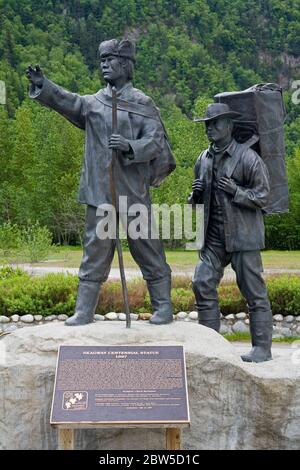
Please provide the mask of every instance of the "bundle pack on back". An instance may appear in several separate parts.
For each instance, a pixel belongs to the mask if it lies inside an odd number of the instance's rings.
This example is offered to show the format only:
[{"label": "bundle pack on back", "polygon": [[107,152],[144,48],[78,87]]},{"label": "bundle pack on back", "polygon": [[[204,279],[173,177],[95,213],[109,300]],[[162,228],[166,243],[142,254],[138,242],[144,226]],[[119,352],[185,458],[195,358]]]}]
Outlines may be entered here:
[{"label": "bundle pack on back", "polygon": [[288,189],[285,160],[284,127],[284,123],[286,114],[282,94],[282,90],[277,84],[265,84],[261,85],[256,85],[244,91],[222,93],[215,95],[215,101],[228,104],[231,109],[240,113],[241,117],[235,120],[234,135],[235,139],[240,143],[244,143],[256,134],[259,138],[258,142],[251,147],[257,151],[264,161],[268,169],[270,177],[271,191],[268,204],[264,209],[265,214],[275,214],[288,212]]}]

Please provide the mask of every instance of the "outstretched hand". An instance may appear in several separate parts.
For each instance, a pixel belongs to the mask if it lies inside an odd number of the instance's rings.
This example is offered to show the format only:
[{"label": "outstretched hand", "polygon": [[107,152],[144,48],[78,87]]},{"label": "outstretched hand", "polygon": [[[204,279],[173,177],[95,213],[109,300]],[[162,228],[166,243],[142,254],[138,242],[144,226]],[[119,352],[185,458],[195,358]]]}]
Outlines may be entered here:
[{"label": "outstretched hand", "polygon": [[30,64],[26,71],[26,75],[29,81],[36,86],[40,88],[43,86],[44,76],[42,70],[39,65],[37,65],[34,67],[33,68]]}]

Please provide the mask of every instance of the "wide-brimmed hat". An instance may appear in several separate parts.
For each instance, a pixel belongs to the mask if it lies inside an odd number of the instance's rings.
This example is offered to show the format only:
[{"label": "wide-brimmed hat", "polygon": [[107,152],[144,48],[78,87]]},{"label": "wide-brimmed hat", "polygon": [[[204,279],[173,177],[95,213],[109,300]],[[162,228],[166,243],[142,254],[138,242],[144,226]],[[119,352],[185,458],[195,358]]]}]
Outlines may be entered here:
[{"label": "wide-brimmed hat", "polygon": [[194,121],[197,122],[204,122],[214,120],[223,117],[233,118],[233,119],[241,116],[241,114],[237,112],[231,110],[227,104],[221,103],[213,103],[208,105],[205,116],[202,118],[195,118]]},{"label": "wide-brimmed hat", "polygon": [[116,39],[111,39],[113,40],[103,41],[99,46],[99,51],[100,57],[110,55],[118,57],[121,57],[129,59],[133,62],[135,62],[135,44],[131,41],[127,39],[123,39],[120,41]]}]

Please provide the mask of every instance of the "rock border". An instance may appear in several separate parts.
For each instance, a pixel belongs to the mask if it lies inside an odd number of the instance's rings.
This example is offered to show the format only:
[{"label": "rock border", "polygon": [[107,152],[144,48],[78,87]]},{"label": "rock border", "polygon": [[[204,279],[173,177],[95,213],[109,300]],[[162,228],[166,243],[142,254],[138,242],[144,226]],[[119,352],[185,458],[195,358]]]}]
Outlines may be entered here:
[{"label": "rock border", "polygon": [[[51,322],[62,322],[67,320],[68,316],[64,314],[46,316],[27,314],[21,316],[17,315],[7,316],[0,316],[0,333],[9,333],[23,327],[45,324]],[[288,337],[296,337],[300,336],[300,315],[296,316],[291,315],[285,316],[278,314],[273,317],[274,322],[273,331],[273,338],[282,339]],[[230,314],[226,316],[221,315],[221,334],[250,333],[249,321],[249,317],[244,311],[236,314]],[[122,312],[109,312],[105,315],[95,314],[95,321],[126,321],[126,315]],[[198,322],[198,315],[196,311],[187,312],[181,311],[174,315],[175,321],[194,322]],[[145,321],[151,319],[151,313],[140,313],[142,314],[131,313],[131,321]]]}]

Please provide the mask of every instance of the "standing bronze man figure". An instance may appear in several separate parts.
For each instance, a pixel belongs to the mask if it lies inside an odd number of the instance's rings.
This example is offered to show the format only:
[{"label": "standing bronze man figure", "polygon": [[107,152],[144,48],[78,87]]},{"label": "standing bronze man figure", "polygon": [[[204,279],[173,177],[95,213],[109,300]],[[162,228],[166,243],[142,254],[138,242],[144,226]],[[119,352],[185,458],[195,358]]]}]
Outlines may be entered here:
[{"label": "standing bronze man figure", "polygon": [[253,350],[247,355],[241,357],[246,362],[262,362],[272,359],[271,352],[273,323],[270,305],[265,284],[261,274],[262,266],[260,250],[264,248],[264,225],[262,209],[267,203],[270,190],[268,171],[262,159],[247,143],[239,144],[232,138],[233,120],[240,114],[231,110],[227,104],[215,103],[208,106],[205,117],[195,121],[205,122],[207,135],[211,144],[209,148],[201,153],[195,165],[195,179],[189,201],[193,204],[204,204],[205,239],[203,248],[200,254],[200,261],[196,268],[193,280],[193,287],[198,313],[199,323],[219,331],[220,327],[220,312],[217,292],[217,288],[224,274],[224,269],[230,262],[236,274],[239,289],[247,301],[249,311]]},{"label": "standing bronze man figure", "polygon": [[[119,41],[115,39],[100,43],[99,49],[101,70],[107,86],[93,95],[82,96],[68,92],[46,78],[39,67],[28,67],[27,76],[31,82],[30,97],[60,113],[75,125],[86,132],[85,155],[81,176],[79,191],[79,202],[87,205],[83,256],[79,272],[79,283],[75,314],[66,321],[66,325],[79,325],[92,322],[95,310],[97,306],[101,285],[108,277],[115,250],[116,242],[113,238],[101,239],[96,235],[96,227],[101,218],[96,209],[103,204],[112,204],[110,181],[110,167],[113,151],[117,151],[118,156],[114,166],[115,189],[117,204],[121,196],[127,197],[127,208],[137,203],[147,208],[150,228],[151,224],[151,202],[149,192],[149,186],[158,186],[166,176],[175,169],[175,164],[158,111],[151,99],[132,85],[133,72],[135,59],[135,48],[132,42],[126,39]],[[173,315],[170,297],[171,281],[171,270],[167,263],[161,240],[149,236],[134,239],[127,235],[129,248],[134,259],[140,267],[147,284],[154,312],[150,322],[156,324],[170,323],[173,319]],[[118,106],[118,134],[112,131],[112,87],[116,87]],[[128,224],[133,216],[128,214]],[[117,210],[122,211],[121,207],[117,206]]]}]

